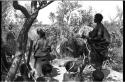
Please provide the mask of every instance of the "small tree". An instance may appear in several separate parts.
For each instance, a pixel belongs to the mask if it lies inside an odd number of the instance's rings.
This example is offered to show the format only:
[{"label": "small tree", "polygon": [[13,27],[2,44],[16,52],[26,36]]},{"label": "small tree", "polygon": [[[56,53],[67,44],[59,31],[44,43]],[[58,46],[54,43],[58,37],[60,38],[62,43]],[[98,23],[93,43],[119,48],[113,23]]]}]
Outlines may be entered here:
[{"label": "small tree", "polygon": [[52,22],[53,24],[55,21],[56,16],[55,15],[52,11],[50,14],[49,20],[50,19]]}]

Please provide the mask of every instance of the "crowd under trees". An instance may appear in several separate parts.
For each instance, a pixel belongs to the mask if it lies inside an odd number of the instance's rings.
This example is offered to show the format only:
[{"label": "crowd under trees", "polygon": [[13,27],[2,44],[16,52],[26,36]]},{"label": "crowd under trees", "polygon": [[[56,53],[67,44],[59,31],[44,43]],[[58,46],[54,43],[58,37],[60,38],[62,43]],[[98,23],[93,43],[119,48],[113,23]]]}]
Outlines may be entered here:
[{"label": "crowd under trees", "polygon": [[[54,0],[50,1],[46,1],[45,0],[41,1],[31,1],[31,5],[23,6],[18,2],[20,1],[2,1],[2,22],[1,26],[2,30],[2,42],[1,49],[2,53],[1,58],[2,65],[1,63],[2,71],[2,80],[10,81],[14,80],[19,68],[22,63],[23,62],[27,62],[26,63],[29,69],[30,68],[29,63],[33,53],[32,48],[34,40],[31,39],[31,37],[28,37],[30,29],[33,29],[40,28],[44,29],[47,35],[46,35],[50,41],[51,46],[53,46],[53,54],[58,58],[59,58],[72,55],[72,53],[68,53],[65,47],[69,46],[75,48],[76,46],[71,44],[78,44],[74,42],[76,42],[76,38],[79,31],[84,25],[88,26],[88,30],[89,32],[89,28],[93,28],[93,19],[92,10],[91,6],[90,9],[86,10],[77,10],[78,9],[83,6],[81,6],[76,0],[76,2],[64,1],[60,2],[59,5],[58,9],[56,13],[51,12],[49,17],[52,22],[52,25],[44,25],[36,19],[38,15],[40,10],[50,5],[54,2]],[[123,11],[118,8],[117,9],[118,13],[116,17],[119,20],[115,21],[111,20],[113,21],[111,23],[107,22],[104,22],[104,26],[107,27],[108,31],[110,32],[111,38],[111,44],[109,54],[113,61],[112,66],[113,69],[117,71],[123,71],[122,65],[123,61],[120,60],[123,59],[123,53],[119,50],[123,50],[123,25],[122,27],[123,21],[122,17],[123,15]],[[74,16],[72,12],[75,11],[76,9],[78,12],[81,15],[77,16],[77,15]],[[60,50],[61,54],[58,53],[56,49],[59,44],[61,46]],[[10,18],[12,17],[8,15],[12,12],[12,16],[14,16],[15,21]],[[20,14],[16,12],[17,10],[21,11],[21,14]],[[66,54],[65,56],[62,52],[63,52],[67,53]]]}]

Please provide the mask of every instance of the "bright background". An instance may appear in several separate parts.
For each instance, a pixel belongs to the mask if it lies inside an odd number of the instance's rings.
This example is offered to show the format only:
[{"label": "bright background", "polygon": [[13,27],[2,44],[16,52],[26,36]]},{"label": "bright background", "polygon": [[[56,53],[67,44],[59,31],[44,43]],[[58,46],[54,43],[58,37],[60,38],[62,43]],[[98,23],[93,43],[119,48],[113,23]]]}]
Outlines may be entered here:
[{"label": "bright background", "polygon": [[[96,10],[97,13],[101,13],[102,14],[104,18],[103,21],[109,21],[110,23],[110,18],[113,18],[111,19],[115,18],[117,10],[116,9],[117,6],[121,8],[122,10],[123,8],[123,1],[79,1],[77,2],[83,6],[82,8],[84,9],[88,9],[90,5],[92,7],[94,11],[93,14],[94,15]],[[49,17],[50,12],[56,12],[58,6],[58,2],[59,2],[61,1],[56,1],[54,2],[43,9],[40,10],[37,18],[39,20],[37,21],[42,21],[42,24],[50,24],[51,22],[49,18]],[[23,5],[29,1],[21,1],[19,2]]]}]

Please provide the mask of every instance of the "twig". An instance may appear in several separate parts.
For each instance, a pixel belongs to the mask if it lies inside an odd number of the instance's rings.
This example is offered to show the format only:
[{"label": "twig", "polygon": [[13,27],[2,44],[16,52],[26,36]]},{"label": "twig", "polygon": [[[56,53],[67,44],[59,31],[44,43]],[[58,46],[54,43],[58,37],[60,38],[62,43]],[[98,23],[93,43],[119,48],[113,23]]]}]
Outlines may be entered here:
[{"label": "twig", "polygon": [[38,7],[38,10],[42,9],[50,4],[56,0],[54,0],[49,2],[45,5],[43,7],[42,4]]}]

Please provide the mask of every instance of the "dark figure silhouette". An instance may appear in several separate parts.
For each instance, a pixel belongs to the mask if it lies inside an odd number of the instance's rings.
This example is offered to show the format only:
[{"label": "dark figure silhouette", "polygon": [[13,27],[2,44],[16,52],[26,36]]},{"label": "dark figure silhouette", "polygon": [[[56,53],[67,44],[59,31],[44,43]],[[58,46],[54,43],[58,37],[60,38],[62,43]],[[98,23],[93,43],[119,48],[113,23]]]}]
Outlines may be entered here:
[{"label": "dark figure silhouette", "polygon": [[[15,55],[16,49],[16,43],[14,33],[12,30],[11,32],[12,28],[13,27],[9,27],[9,31],[6,36],[6,40],[5,42],[1,36],[1,72],[3,76],[6,72],[8,72],[10,67],[12,63],[12,55]],[[2,79],[4,79],[3,77]]]},{"label": "dark figure silhouette", "polygon": [[53,66],[51,64],[47,63],[48,64],[43,64],[42,66],[42,70],[43,76],[42,77],[38,77],[37,80],[37,82],[59,82],[57,80],[53,79],[51,75],[53,74],[51,74],[52,72]]},{"label": "dark figure silhouette", "polygon": [[83,74],[82,72],[86,65],[86,62],[83,62],[83,59],[75,61],[68,61],[65,65],[65,67],[67,71],[67,73],[65,73],[63,79],[64,77],[63,81],[65,82],[66,81],[83,81],[82,73]]},{"label": "dark figure silhouette", "polygon": [[95,70],[92,74],[93,80],[95,82],[99,82],[97,81],[102,82],[104,78],[104,73],[103,72],[99,70]]},{"label": "dark figure silhouette", "polygon": [[44,76],[47,76],[51,74],[52,70],[52,68],[53,68],[51,64],[47,63],[49,64],[43,64],[42,68],[42,72]]},{"label": "dark figure silhouette", "polygon": [[6,55],[12,57],[10,56],[15,55],[16,49],[16,39],[15,41],[16,37],[15,39],[15,33],[13,32],[11,27],[9,27],[9,31],[6,36],[6,43],[5,48],[6,46],[5,52],[6,50]]},{"label": "dark figure silhouette", "polygon": [[107,55],[108,51],[108,47],[110,43],[110,35],[107,30],[103,25],[101,22],[103,18],[104,17],[100,14],[98,13],[95,15],[94,22],[97,24],[96,27],[93,29],[94,30],[89,33],[89,37],[83,35],[82,38],[87,38],[88,44],[90,45],[91,49],[91,54],[90,52],[91,60],[90,62],[95,65],[93,66],[97,69],[101,69],[103,62],[104,61],[108,58],[108,53]]},{"label": "dark figure silhouette", "polygon": [[20,71],[21,75],[25,81],[29,81],[34,82],[33,78],[30,74],[30,78],[28,75],[31,69],[31,67],[26,65],[25,63],[21,64],[20,69]]},{"label": "dark figure silhouette", "polygon": [[63,82],[67,82],[72,81],[70,82],[74,81],[72,82],[76,81],[79,81],[78,72],[78,66],[73,66],[74,61],[73,63],[73,61],[68,61],[65,65],[65,67],[67,71],[68,72],[64,73],[63,78]]}]

